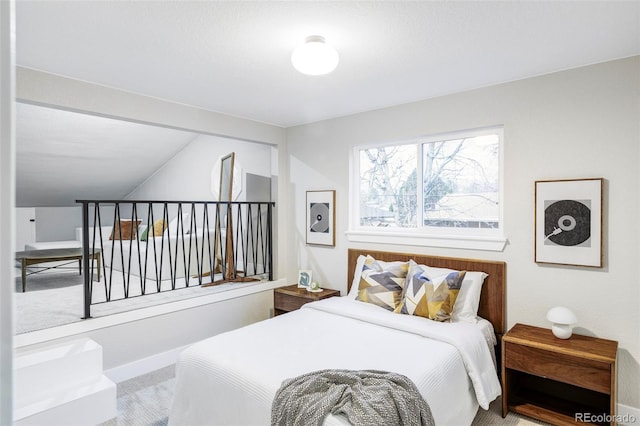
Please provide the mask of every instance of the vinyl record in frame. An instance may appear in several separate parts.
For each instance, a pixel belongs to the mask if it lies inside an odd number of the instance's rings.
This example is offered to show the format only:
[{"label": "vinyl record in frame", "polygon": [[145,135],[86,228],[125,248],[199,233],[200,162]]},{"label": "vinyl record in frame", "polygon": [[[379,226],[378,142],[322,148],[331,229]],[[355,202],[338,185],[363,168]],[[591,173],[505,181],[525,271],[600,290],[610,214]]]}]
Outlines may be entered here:
[{"label": "vinyl record in frame", "polygon": [[535,247],[534,252],[535,262],[594,267],[603,267],[602,240],[603,242],[602,230],[603,178],[590,178],[588,179],[575,179],[540,181],[535,181]]},{"label": "vinyl record in frame", "polygon": [[335,246],[335,190],[325,190],[321,191],[306,191],[306,244]]}]

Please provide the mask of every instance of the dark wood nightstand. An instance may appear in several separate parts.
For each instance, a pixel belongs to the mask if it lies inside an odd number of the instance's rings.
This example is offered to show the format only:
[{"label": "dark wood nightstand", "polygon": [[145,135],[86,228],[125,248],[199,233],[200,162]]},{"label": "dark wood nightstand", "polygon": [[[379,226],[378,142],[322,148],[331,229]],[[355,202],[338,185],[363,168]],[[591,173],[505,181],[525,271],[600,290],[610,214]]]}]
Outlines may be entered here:
[{"label": "dark wood nightstand", "polygon": [[618,343],[614,341],[573,334],[569,340],[557,339],[550,330],[521,324],[517,324],[503,337],[502,354],[502,413],[504,418],[509,410],[557,425],[571,425],[584,423],[615,424],[616,396],[616,364]]},{"label": "dark wood nightstand", "polygon": [[303,305],[307,303],[340,295],[339,290],[325,289],[321,292],[310,292],[303,288],[298,288],[296,284],[278,288],[274,290],[274,314],[277,315],[299,309]]}]

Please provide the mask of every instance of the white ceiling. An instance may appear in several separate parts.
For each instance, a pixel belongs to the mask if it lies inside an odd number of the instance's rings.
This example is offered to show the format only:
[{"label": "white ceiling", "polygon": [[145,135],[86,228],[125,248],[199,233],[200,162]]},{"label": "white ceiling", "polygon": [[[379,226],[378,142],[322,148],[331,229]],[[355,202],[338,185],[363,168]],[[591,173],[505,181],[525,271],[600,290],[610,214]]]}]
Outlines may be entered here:
[{"label": "white ceiling", "polygon": [[[462,91],[624,57],[640,54],[640,1],[464,1],[272,2],[162,0],[158,1],[58,1],[18,0],[16,8],[16,53],[18,65],[240,117],[287,127]],[[129,193],[193,138],[193,134],[26,105],[17,105],[17,183],[16,202],[18,206],[70,206],[78,199],[119,199]],[[331,75],[315,77],[298,74],[289,63],[292,50],[308,35],[322,34],[340,53],[340,65]]]},{"label": "white ceiling", "polygon": [[16,110],[16,207],[75,206],[77,200],[111,200],[124,198],[198,135],[193,133],[81,114],[37,106],[18,103]]},{"label": "white ceiling", "polygon": [[[24,66],[241,117],[287,127],[500,83],[585,65],[640,54],[640,1],[439,1],[299,2],[183,1],[17,1],[17,64]],[[335,73],[315,78],[297,73],[290,64],[291,51],[308,35],[321,34],[338,50],[341,60]]]}]

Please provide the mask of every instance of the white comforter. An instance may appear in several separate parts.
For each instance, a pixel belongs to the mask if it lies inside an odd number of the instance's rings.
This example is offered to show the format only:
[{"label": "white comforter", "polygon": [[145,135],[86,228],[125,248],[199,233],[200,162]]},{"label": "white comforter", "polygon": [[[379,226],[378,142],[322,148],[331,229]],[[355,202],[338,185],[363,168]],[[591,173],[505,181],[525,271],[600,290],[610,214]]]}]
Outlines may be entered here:
[{"label": "white comforter", "polygon": [[[201,425],[269,425],[273,397],[283,380],[308,372],[328,368],[385,370],[405,375],[414,382],[431,408],[435,421],[439,426],[471,424],[479,405],[486,409],[491,401],[501,394],[500,386],[487,342],[479,326],[463,323],[438,323],[418,317],[395,314],[375,306],[343,297],[327,299],[305,305],[302,309],[207,339],[192,346],[182,353],[176,368],[176,387],[169,424],[174,426]],[[345,419],[330,415],[325,424],[343,424]]]}]

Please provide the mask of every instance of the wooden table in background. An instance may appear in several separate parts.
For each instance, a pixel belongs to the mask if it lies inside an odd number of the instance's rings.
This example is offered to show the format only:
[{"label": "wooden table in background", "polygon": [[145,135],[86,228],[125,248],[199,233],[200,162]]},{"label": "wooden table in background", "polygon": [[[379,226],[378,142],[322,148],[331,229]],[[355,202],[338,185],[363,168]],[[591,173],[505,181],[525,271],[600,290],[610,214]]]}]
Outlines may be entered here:
[{"label": "wooden table in background", "polygon": [[[79,271],[82,275],[82,270],[83,248],[58,248],[56,249],[47,249],[20,251],[15,253],[15,259],[21,262],[22,284],[22,292],[26,292],[26,271],[28,266],[51,262],[56,262],[70,260],[79,260]],[[90,260],[97,260],[97,279],[100,280],[101,258],[101,249],[95,249],[89,255]]]}]

